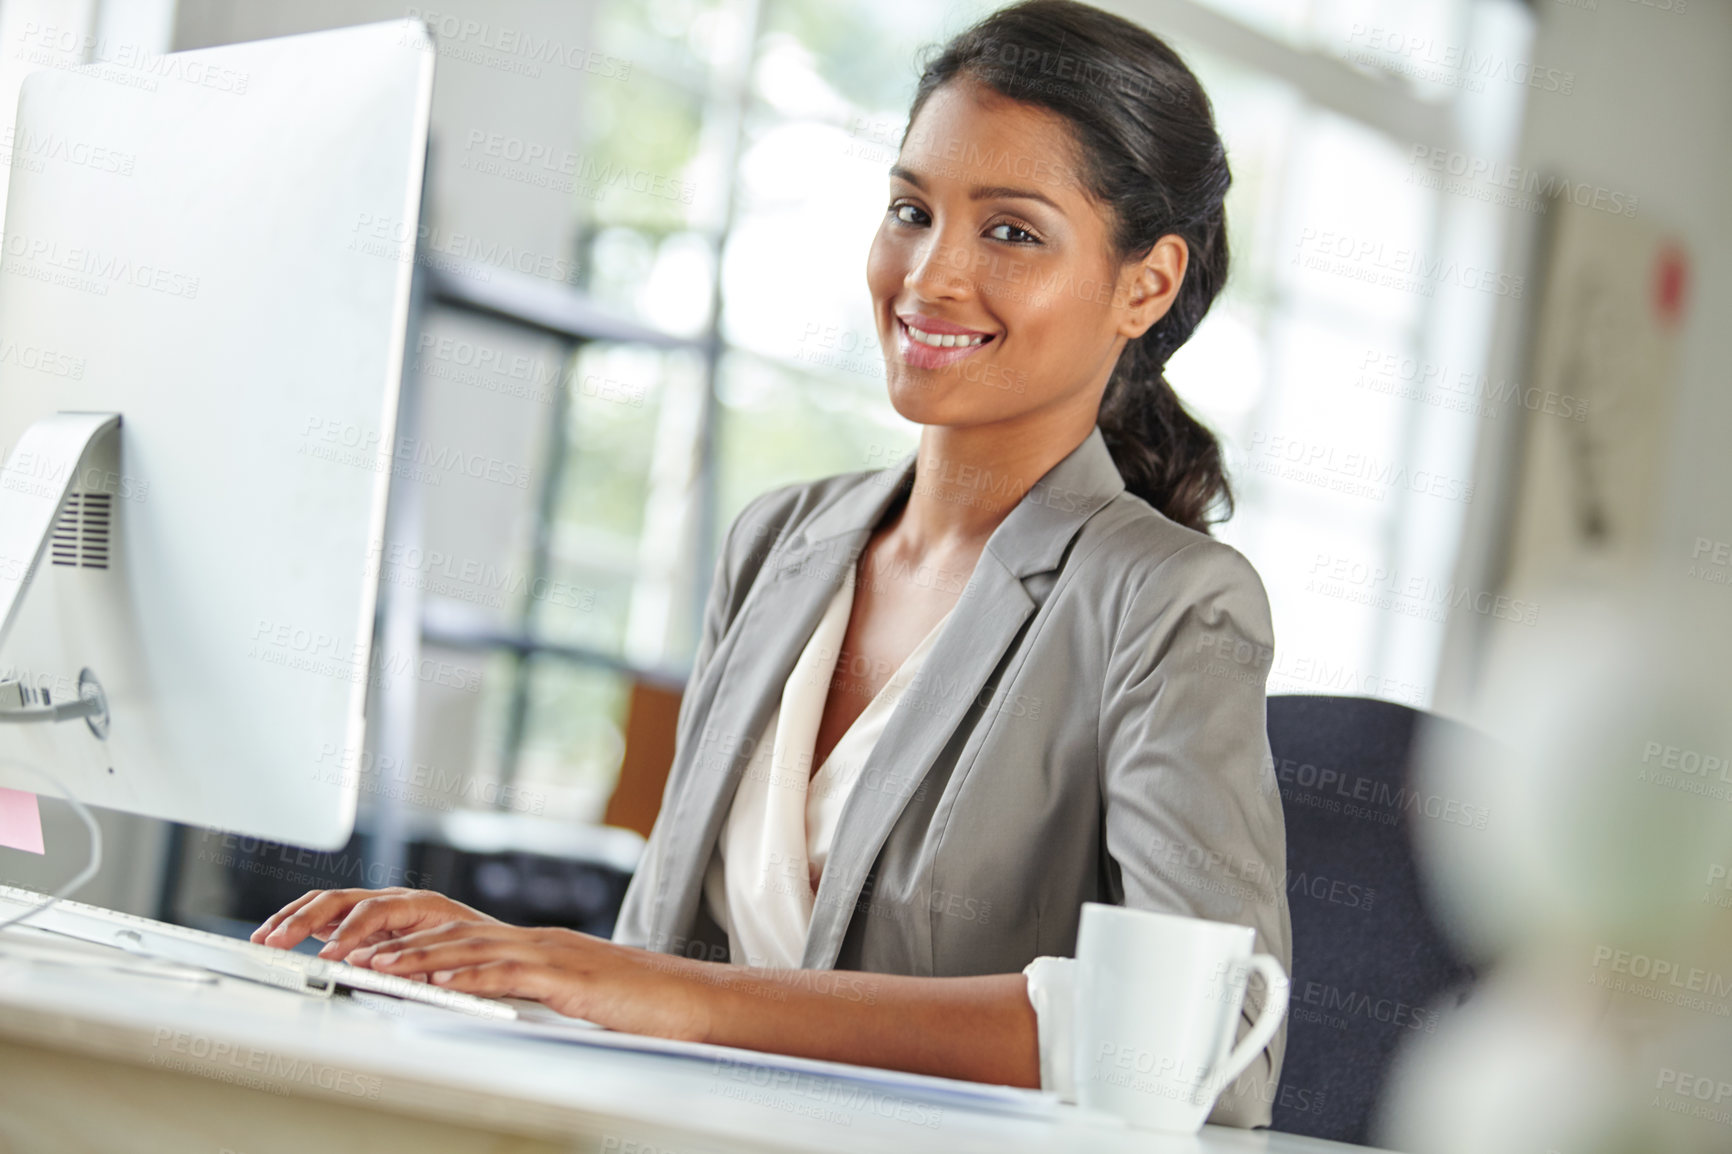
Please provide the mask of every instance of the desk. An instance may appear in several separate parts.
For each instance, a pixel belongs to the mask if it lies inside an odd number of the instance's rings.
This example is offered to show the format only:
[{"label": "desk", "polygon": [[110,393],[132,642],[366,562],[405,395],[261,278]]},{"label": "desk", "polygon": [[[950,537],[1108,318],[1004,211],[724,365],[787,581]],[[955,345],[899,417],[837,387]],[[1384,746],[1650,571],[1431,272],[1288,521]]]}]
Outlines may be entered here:
[{"label": "desk", "polygon": [[1274,1133],[1207,1127],[1199,1137],[1164,1136],[1105,1125],[1066,1107],[1047,1117],[1022,1117],[948,1105],[893,1111],[815,1107],[812,1098],[764,1090],[711,1062],[484,1035],[460,1036],[417,1029],[409,1012],[394,1016],[343,997],[321,1000],[226,978],[202,984],[167,977],[39,964],[0,954],[0,1153],[13,1154],[107,1151],[223,1154],[445,1152],[601,1151],[616,1154],[703,1154],[726,1151],[823,1151],[827,1154],[949,1154],[1075,1151],[1093,1154],[1326,1154],[1363,1148]]}]

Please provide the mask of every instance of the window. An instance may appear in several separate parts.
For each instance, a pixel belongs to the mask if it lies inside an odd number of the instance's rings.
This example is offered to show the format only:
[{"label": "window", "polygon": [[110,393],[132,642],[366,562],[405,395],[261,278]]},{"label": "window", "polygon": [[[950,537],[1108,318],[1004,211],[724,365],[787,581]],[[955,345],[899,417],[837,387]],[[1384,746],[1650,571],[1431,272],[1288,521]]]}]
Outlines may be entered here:
[{"label": "window", "polygon": [[[863,270],[923,47],[939,43],[994,7],[850,0],[600,0],[592,9],[593,48],[630,66],[629,82],[606,70],[586,74],[571,129],[572,286],[614,315],[667,334],[673,343],[595,340],[559,345],[541,409],[552,429],[536,470],[538,491],[517,549],[527,586],[492,616],[432,598],[429,632],[486,670],[449,740],[473,751],[477,775],[545,800],[549,816],[596,819],[618,766],[626,692],[634,675],[678,682],[689,664],[718,537],[745,502],[775,484],[891,463],[914,446],[917,430],[890,410]],[[1168,371],[1181,397],[1223,437],[1240,510],[1218,533],[1255,562],[1272,598],[1278,650],[1270,691],[1356,693],[1430,706],[1444,637],[1464,613],[1453,573],[1481,430],[1507,412],[1479,386],[1494,304],[1520,278],[1497,265],[1506,212],[1437,178],[1457,156],[1503,156],[1528,86],[1514,80],[1528,19],[1502,0],[1435,0],[1411,6],[1402,28],[1378,28],[1349,0],[1297,4],[1244,0],[1121,0],[1108,6],[1159,31],[1187,57],[1213,98],[1236,176],[1228,207],[1235,265],[1225,294]]]}]

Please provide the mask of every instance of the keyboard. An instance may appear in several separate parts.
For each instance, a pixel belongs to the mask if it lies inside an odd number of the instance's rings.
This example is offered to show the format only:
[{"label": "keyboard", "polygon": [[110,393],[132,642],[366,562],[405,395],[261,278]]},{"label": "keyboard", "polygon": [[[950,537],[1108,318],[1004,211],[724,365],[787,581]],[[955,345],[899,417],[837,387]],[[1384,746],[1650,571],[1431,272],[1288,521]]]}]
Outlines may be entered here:
[{"label": "keyboard", "polygon": [[[356,990],[441,1007],[484,1018],[516,1019],[518,1010],[506,1001],[481,997],[308,955],[63,899],[20,923],[85,941],[116,947],[143,957],[163,959],[312,996],[328,997],[342,990]],[[42,902],[47,895],[0,884],[0,921]]]}]

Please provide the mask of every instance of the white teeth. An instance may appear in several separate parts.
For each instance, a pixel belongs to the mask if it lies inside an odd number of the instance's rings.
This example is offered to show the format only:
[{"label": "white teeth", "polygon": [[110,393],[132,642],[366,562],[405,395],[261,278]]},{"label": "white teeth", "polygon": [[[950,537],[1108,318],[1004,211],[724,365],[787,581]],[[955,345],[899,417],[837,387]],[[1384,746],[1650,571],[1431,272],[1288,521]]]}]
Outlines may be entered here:
[{"label": "white teeth", "polygon": [[965,336],[927,333],[905,324],[908,332],[913,340],[932,347],[944,348],[979,345],[989,338],[985,335]]}]

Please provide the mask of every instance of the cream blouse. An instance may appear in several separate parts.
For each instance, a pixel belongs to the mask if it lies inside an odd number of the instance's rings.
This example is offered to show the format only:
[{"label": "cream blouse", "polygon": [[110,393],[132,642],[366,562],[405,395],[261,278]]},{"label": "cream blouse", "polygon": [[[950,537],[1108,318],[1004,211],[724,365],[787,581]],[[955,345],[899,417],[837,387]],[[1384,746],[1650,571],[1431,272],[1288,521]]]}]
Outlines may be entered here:
[{"label": "cream blouse", "polygon": [[[736,964],[798,969],[803,958],[815,897],[842,808],[887,722],[950,617],[948,611],[915,648],[840,739],[816,774],[809,770],[817,733],[851,613],[856,571],[851,565],[786,682],[778,708],[772,711],[736,791],[705,874],[702,889],[712,917],[728,936],[731,958]],[[1073,1097],[1069,1057],[1070,959],[1038,958],[1026,968],[1031,1002],[1037,1014],[1042,1085],[1069,1101]]]}]

